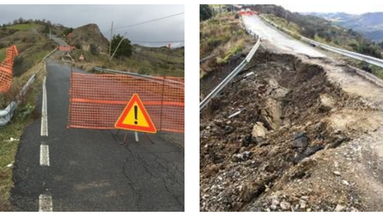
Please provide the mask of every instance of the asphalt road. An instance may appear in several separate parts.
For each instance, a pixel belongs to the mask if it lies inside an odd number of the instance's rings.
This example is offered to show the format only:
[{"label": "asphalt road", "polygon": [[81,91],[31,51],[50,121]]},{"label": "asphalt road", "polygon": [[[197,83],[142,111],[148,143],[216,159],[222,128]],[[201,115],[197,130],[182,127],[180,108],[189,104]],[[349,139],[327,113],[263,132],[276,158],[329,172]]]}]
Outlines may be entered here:
[{"label": "asphalt road", "polygon": [[[138,144],[134,141],[134,132],[128,132],[128,140],[126,145],[120,145],[125,132],[116,135],[116,130],[67,129],[69,97],[69,87],[70,67],[48,58],[46,62],[47,72],[46,86],[47,92],[48,136],[40,136],[41,121],[37,120],[27,127],[21,138],[13,175],[15,186],[11,194],[11,202],[17,211],[37,211],[41,210],[66,211],[184,211],[184,157],[183,150],[158,135],[149,135],[150,140],[140,132]],[[41,147],[49,148],[49,166],[41,166]],[[38,103],[41,111],[41,97]]]},{"label": "asphalt road", "polygon": [[293,38],[285,34],[280,32],[270,25],[262,21],[258,16],[254,15],[255,16],[242,16],[246,28],[260,36],[263,41],[267,40],[271,44],[285,51],[298,53],[299,54],[304,54],[313,57],[327,57],[323,54],[312,47]]}]

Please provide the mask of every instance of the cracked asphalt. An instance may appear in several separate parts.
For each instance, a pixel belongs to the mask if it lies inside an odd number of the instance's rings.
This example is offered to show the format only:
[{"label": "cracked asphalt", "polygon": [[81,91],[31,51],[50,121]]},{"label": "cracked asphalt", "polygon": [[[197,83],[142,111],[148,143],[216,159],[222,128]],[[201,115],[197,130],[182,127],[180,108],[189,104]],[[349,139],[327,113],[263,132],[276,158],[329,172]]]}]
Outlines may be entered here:
[{"label": "cracked asphalt", "polygon": [[[11,194],[11,202],[17,211],[39,211],[39,194],[46,194],[52,196],[53,211],[184,211],[184,154],[182,149],[159,134],[147,134],[139,133],[139,143],[135,142],[133,132],[128,132],[127,145],[121,145],[125,131],[120,132],[116,136],[117,130],[103,130],[67,129],[70,79],[70,67],[51,59],[46,60],[47,72],[48,130],[49,136],[45,137],[40,136],[40,128],[41,120],[36,121],[27,127],[22,136],[16,158],[13,176],[15,186]],[[40,144],[49,145],[50,166],[40,166],[39,160]],[[41,112],[41,97],[38,102]]]}]

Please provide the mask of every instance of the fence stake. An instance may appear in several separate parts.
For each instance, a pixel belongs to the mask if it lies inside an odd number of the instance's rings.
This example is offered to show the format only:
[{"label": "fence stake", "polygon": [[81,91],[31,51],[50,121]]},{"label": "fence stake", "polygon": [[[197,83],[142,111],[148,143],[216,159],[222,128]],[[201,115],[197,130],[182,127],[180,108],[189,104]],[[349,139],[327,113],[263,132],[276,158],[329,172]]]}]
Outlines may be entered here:
[{"label": "fence stake", "polygon": [[135,131],[135,138],[136,142],[139,142],[138,133],[139,132]]},{"label": "fence stake", "polygon": [[164,94],[164,89],[166,76],[164,76],[163,79],[162,94],[161,102],[160,117],[160,127],[159,131],[163,132],[162,131],[162,124],[163,110]]}]

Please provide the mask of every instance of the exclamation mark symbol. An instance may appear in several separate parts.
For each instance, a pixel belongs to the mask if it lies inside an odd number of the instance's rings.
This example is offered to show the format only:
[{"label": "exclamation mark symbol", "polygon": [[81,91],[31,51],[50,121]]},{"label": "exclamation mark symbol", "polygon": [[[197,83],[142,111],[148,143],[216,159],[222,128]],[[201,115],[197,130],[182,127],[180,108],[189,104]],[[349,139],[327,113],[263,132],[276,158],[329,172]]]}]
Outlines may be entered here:
[{"label": "exclamation mark symbol", "polygon": [[134,124],[137,125],[138,123],[138,122],[137,119],[138,121],[137,114],[138,109],[137,105],[134,105],[134,111],[135,119]]}]

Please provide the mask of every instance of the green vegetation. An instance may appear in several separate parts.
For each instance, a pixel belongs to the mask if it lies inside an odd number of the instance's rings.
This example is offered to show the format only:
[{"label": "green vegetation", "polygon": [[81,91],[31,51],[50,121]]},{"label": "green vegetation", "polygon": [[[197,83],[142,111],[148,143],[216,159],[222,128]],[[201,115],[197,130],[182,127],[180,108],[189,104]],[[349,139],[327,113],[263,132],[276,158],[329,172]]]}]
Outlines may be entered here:
[{"label": "green vegetation", "polygon": [[299,34],[300,29],[298,25],[292,22],[290,22],[284,19],[278,17],[271,14],[261,14],[260,16],[265,18],[266,19],[271,21],[281,27],[287,29],[292,32],[298,34]]},{"label": "green vegetation", "polygon": [[[15,138],[18,139],[21,135],[24,124],[16,122],[0,128],[0,211],[8,211],[12,209],[9,202],[10,191],[13,186],[12,175],[12,168],[19,141],[11,141],[11,138]],[[6,167],[9,165],[11,167]]]},{"label": "green vegetation", "polygon": [[67,36],[68,34],[73,32],[74,29],[72,28],[68,28],[63,31],[63,35]]},{"label": "green vegetation", "polygon": [[5,59],[6,49],[7,48],[1,48],[0,51],[0,63]]},{"label": "green vegetation", "polygon": [[371,73],[380,78],[383,79],[383,68],[381,68],[377,66],[373,65],[363,61],[355,60],[357,59],[348,58],[344,57],[344,59],[347,63],[347,64],[363,70],[367,72]]},{"label": "green vegetation", "polygon": [[165,47],[154,48],[144,47],[137,45],[132,45],[132,55],[128,57],[113,58],[110,62],[108,55],[104,54],[94,55],[90,52],[85,51],[80,49],[73,51],[73,58],[77,61],[80,55],[84,55],[85,61],[83,62],[76,62],[75,66],[92,73],[94,67],[100,67],[132,72],[157,76],[169,76],[184,77],[184,47],[179,48],[169,49]]},{"label": "green vegetation", "polygon": [[211,56],[208,60],[201,65],[200,74],[201,78],[217,67],[228,62],[232,57],[242,52],[245,48],[246,44],[251,42],[251,37],[246,34],[243,28],[241,28],[241,24],[240,20],[235,17],[235,14],[226,12],[224,13],[220,13],[213,17],[205,21],[200,22],[200,59],[205,58]]},{"label": "green vegetation", "polygon": [[38,28],[42,26],[41,25],[34,23],[27,23],[23,24],[18,24],[5,27],[8,29],[12,29],[22,31],[26,31],[34,28]]},{"label": "green vegetation", "polygon": [[201,4],[200,7],[200,21],[203,21],[209,19],[213,16],[213,12],[209,5],[207,5]]},{"label": "green vegetation", "polygon": [[[114,57],[118,58],[121,57],[130,57],[132,54],[132,46],[130,40],[125,38],[119,34],[115,35],[114,35],[111,42],[111,49],[112,53],[115,53]],[[118,47],[118,49],[116,48]],[[117,52],[116,50],[117,49]]]},{"label": "green vegetation", "polygon": [[219,55],[217,58],[217,63],[219,64],[223,64],[227,63],[230,59],[230,58],[239,53],[244,49],[244,45],[245,45],[244,39],[240,39],[242,40],[238,40],[234,45],[230,45],[230,47],[227,52],[223,55],[223,57],[222,59]]}]

